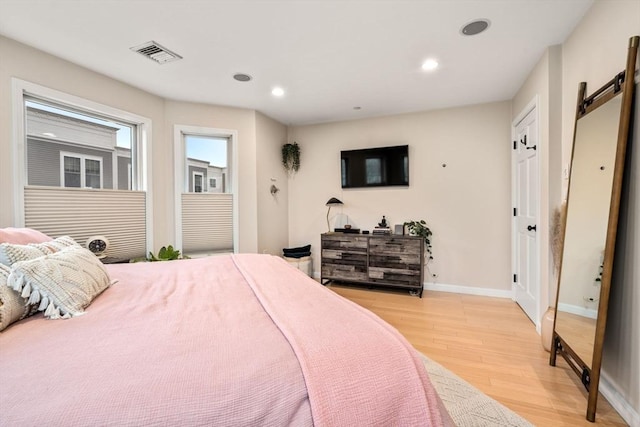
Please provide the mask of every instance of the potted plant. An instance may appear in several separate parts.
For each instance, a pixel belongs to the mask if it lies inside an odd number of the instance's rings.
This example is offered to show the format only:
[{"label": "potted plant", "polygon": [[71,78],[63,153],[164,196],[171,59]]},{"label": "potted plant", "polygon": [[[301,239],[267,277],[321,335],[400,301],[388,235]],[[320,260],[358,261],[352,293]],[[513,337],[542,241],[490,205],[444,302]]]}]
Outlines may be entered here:
[{"label": "potted plant", "polygon": [[433,259],[432,253],[432,249],[431,240],[432,233],[424,220],[415,221],[411,220],[404,223],[404,225],[407,229],[410,235],[415,236],[419,236],[423,238],[425,242],[425,248],[429,255],[429,259]]},{"label": "potted plant", "polygon": [[171,244],[167,247],[163,246],[158,252],[157,256],[150,252],[147,258],[144,257],[133,259],[132,262],[137,262],[146,261],[150,262],[161,261],[167,261],[183,259],[190,259],[190,257],[181,254],[180,250],[175,250]]},{"label": "potted plant", "polygon": [[281,150],[282,156],[282,162],[284,167],[286,171],[290,173],[297,172],[300,166],[300,147],[294,140],[293,144],[289,143],[283,145]]}]

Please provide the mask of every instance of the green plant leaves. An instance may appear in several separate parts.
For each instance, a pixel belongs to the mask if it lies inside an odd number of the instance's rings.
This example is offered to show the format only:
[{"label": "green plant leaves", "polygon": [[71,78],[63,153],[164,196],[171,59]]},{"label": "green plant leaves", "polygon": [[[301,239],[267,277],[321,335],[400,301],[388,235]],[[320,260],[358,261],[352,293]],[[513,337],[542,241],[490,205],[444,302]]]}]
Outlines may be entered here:
[{"label": "green plant leaves", "polygon": [[281,150],[282,156],[282,163],[284,167],[287,172],[297,172],[300,167],[300,149],[299,145],[295,142],[292,144],[288,143],[283,145]]},{"label": "green plant leaves", "polygon": [[174,249],[172,245],[165,247],[163,246],[158,252],[157,256],[150,252],[149,253],[148,261],[167,261],[181,259],[189,259],[189,257],[181,255],[180,251]]}]

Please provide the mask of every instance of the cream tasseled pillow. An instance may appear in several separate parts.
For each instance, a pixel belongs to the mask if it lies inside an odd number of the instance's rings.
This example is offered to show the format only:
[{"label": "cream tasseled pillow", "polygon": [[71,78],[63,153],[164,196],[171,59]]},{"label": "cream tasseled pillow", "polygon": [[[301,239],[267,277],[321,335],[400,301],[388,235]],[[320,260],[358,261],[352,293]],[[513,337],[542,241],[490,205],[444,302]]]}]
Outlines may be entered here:
[{"label": "cream tasseled pillow", "polygon": [[54,253],[68,247],[73,246],[82,247],[74,239],[69,236],[62,236],[50,241],[38,243],[31,243],[27,246],[35,247],[39,249],[46,254],[49,253]]},{"label": "cream tasseled pillow", "polygon": [[7,286],[7,279],[11,272],[10,268],[4,265],[0,264],[0,331],[6,329],[10,324],[29,316],[37,312],[37,306],[27,305],[27,299],[23,298],[18,292],[12,289]]},{"label": "cream tasseled pillow", "polygon": [[10,267],[17,262],[29,260],[47,255],[39,248],[27,245],[17,245],[4,243],[0,245],[0,264]]},{"label": "cream tasseled pillow", "polygon": [[31,243],[24,245],[4,243],[0,244],[0,264],[10,266],[16,262],[30,260],[42,256],[57,252],[67,247],[74,246],[81,246],[68,236],[63,236],[50,241],[38,243]]},{"label": "cream tasseled pillow", "polygon": [[93,253],[79,246],[70,246],[58,252],[34,259],[15,263],[7,280],[8,286],[21,293],[21,297],[28,298],[28,303],[33,304],[39,303],[38,310],[45,311],[44,316],[53,319],[74,317],[82,314],[91,301],[111,284],[107,273],[103,265]]}]

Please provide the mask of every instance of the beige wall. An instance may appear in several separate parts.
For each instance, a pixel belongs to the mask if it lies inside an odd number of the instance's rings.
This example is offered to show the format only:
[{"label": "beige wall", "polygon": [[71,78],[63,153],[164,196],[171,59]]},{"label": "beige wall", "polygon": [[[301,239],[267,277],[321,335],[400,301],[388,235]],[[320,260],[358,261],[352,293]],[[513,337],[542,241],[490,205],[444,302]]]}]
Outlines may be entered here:
[{"label": "beige wall", "polygon": [[[634,422],[640,422],[640,288],[637,281],[640,276],[640,171],[640,148],[638,108],[640,98],[636,96],[635,125],[635,135],[629,152],[631,159],[627,164],[631,169],[627,171],[629,185],[625,188],[621,211],[618,239],[603,359],[603,374],[613,385],[630,407]],[[591,93],[625,68],[628,41],[631,36],[640,34],[640,2],[633,0],[604,1],[600,0],[595,3],[563,45],[562,100],[562,129],[563,165],[567,164],[570,160],[578,83],[582,81],[587,82],[587,92]]]},{"label": "beige wall", "polygon": [[[424,278],[429,282],[507,291],[511,289],[510,243],[510,102],[501,102],[458,108],[353,121],[290,128],[289,139],[301,145],[301,169],[289,182],[289,237],[291,245],[312,244],[315,270],[319,270],[320,234],[327,231],[325,202],[335,196],[344,202],[344,206],[332,209],[332,218],[341,224],[347,221],[357,228],[372,230],[384,214],[392,225],[413,219],[425,219],[433,232],[433,260],[429,271],[438,275]],[[404,188],[356,189],[341,190],[340,178],[340,150],[400,144],[409,144],[410,168],[410,187]]]},{"label": "beige wall", "polygon": [[[239,153],[239,250],[243,252],[256,252],[258,248],[257,171],[256,164],[256,113],[252,110],[189,103],[166,100],[6,38],[0,36],[0,135],[0,198],[3,202],[0,206],[0,227],[15,225],[13,201],[12,106],[11,78],[14,77],[149,118],[153,121],[151,143],[152,153],[153,211],[154,249],[175,242],[173,175],[173,126],[177,124],[228,129],[238,131]],[[286,217],[272,219],[279,228],[286,228]]]},{"label": "beige wall", "polygon": [[[287,128],[280,123],[260,113],[256,113],[257,193],[258,227],[258,252],[282,255],[282,249],[288,245],[288,193],[287,174],[281,163],[281,146],[287,142]],[[270,191],[271,185],[275,185],[279,190],[274,196]]]}]

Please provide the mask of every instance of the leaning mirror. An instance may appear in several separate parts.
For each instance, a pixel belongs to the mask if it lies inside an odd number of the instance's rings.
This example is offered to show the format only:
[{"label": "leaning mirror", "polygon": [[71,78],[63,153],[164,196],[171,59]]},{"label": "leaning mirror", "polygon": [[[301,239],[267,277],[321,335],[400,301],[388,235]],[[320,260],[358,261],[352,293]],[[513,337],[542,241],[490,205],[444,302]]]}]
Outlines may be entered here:
[{"label": "leaning mirror", "polygon": [[556,366],[556,357],[559,353],[577,374],[588,391],[587,419],[594,422],[597,401],[599,380],[610,287],[627,140],[632,107],[635,68],[639,37],[630,38],[626,69],[588,97],[586,83],[581,83],[579,89],[564,233],[564,243],[561,260],[550,365]]}]

